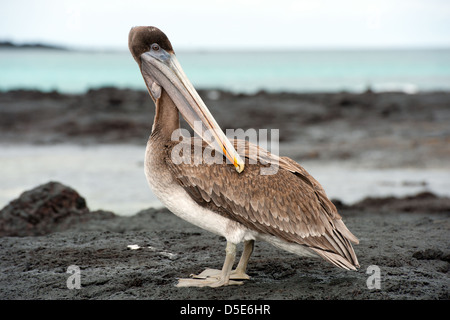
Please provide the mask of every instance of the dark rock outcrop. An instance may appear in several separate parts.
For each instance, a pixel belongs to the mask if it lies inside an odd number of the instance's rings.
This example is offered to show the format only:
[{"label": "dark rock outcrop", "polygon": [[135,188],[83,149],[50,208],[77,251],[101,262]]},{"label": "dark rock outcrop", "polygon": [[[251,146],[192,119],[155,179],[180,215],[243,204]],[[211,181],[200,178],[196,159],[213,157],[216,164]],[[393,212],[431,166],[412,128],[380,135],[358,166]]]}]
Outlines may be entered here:
[{"label": "dark rock outcrop", "polygon": [[85,199],[81,196],[73,189],[58,182],[49,182],[33,189],[22,193],[19,198],[12,201],[0,211],[0,236],[33,236],[44,235],[52,232],[65,230],[69,228],[72,224],[90,220],[95,216],[110,217],[114,216],[113,213],[101,211],[95,212],[91,212],[87,206]]}]

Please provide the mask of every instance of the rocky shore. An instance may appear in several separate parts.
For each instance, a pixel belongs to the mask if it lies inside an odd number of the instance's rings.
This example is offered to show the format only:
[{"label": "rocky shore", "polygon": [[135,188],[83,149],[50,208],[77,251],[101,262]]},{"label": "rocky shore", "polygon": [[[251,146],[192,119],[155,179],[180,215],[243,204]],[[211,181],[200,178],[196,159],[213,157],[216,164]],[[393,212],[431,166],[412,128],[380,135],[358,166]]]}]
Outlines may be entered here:
[{"label": "rocky shore", "polygon": [[[265,243],[257,243],[249,265],[250,280],[238,287],[192,289],[175,287],[177,278],[200,272],[207,267],[220,268],[224,258],[224,240],[185,222],[164,209],[149,208],[127,217],[105,210],[89,210],[89,200],[62,181],[52,181],[27,190],[0,210],[0,299],[98,299],[225,300],[229,299],[252,300],[340,299],[351,300],[381,299],[408,300],[449,300],[450,284],[450,198],[427,192],[405,197],[369,197],[352,205],[333,199],[347,226],[361,241],[354,247],[362,268],[355,272],[340,270],[321,260],[302,258],[279,250]],[[378,168],[436,168],[449,169],[450,143],[450,92],[440,92],[415,94],[366,92],[361,94],[340,93],[302,94],[260,92],[254,95],[235,94],[216,90],[199,91],[222,128],[280,129],[280,153],[298,161],[335,162]],[[0,144],[76,144],[87,145],[123,143],[145,145],[153,121],[154,107],[146,92],[111,88],[102,88],[79,95],[18,90],[0,93]],[[80,268],[80,289],[71,289],[68,284],[71,265]],[[378,270],[379,288],[373,286],[373,270]]]},{"label": "rocky shore", "polygon": [[[175,287],[178,278],[202,271],[206,267],[220,268],[224,258],[224,240],[185,222],[164,209],[147,209],[128,217],[118,216],[111,212],[98,211],[90,212],[84,198],[71,188],[56,182],[50,182],[24,193],[0,211],[0,299],[205,299],[219,300],[236,299],[290,300],[295,299],[440,299],[449,299],[449,285],[450,257],[448,232],[450,227],[450,199],[424,194],[406,198],[368,199],[349,207],[336,202],[346,224],[361,241],[355,248],[362,268],[355,272],[340,270],[321,260],[309,258],[300,258],[261,242],[257,243],[249,267],[250,280],[238,287],[192,289]],[[71,274],[67,273],[70,266],[77,266],[80,271],[80,289],[69,289],[67,282]],[[380,285],[378,289],[370,286],[371,265],[379,269]]]},{"label": "rocky shore", "polygon": [[[436,92],[409,94],[395,92],[381,93],[366,92],[361,94],[341,93],[317,93],[305,94],[260,92],[254,95],[238,94],[216,90],[198,91],[222,129],[279,129],[280,153],[298,161],[313,159],[317,161],[357,161],[368,166],[383,167],[409,166],[430,167],[449,166],[443,159],[450,156],[450,92]],[[106,143],[129,143],[145,145],[154,118],[154,106],[147,92],[112,88],[89,90],[86,94],[71,95],[54,92],[27,91],[23,90],[0,92],[0,143],[54,144],[59,143],[91,144]]]}]

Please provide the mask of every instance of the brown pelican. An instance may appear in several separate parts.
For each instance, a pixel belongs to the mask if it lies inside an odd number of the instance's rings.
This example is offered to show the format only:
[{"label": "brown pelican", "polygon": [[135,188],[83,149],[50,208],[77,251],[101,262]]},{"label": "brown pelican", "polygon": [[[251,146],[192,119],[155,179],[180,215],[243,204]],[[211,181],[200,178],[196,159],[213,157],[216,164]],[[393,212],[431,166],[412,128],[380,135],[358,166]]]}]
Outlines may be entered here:
[{"label": "brown pelican", "polygon": [[[249,279],[246,270],[255,240],[262,240],[300,256],[310,256],[321,257],[338,267],[355,271],[359,266],[357,258],[350,242],[358,243],[358,239],[347,229],[333,204],[327,197],[323,188],[305,169],[291,159],[264,152],[254,144],[244,143],[243,151],[236,151],[239,141],[229,141],[186,76],[178,62],[171,44],[166,35],[156,27],[133,27],[129,34],[129,49],[138,65],[156,109],[152,131],[147,144],[145,159],[145,173],[150,187],[163,204],[176,215],[197,226],[224,237],[227,241],[225,261],[221,270],[208,269],[187,279],[179,279],[178,286],[206,286],[215,287],[242,283],[239,279]],[[204,131],[199,129],[201,151],[213,147],[211,154],[217,152],[224,161],[217,163],[208,162],[202,157],[203,152],[187,154],[190,161],[173,161],[173,150],[187,141],[172,139],[173,132],[180,128],[180,113],[189,125],[195,129],[194,121],[201,121],[203,128],[208,130],[215,139],[205,137]],[[244,249],[236,269],[232,270],[236,255],[236,245],[244,241]],[[276,174],[261,174],[261,168],[277,164]],[[189,151],[193,150],[199,138],[188,138]]]}]

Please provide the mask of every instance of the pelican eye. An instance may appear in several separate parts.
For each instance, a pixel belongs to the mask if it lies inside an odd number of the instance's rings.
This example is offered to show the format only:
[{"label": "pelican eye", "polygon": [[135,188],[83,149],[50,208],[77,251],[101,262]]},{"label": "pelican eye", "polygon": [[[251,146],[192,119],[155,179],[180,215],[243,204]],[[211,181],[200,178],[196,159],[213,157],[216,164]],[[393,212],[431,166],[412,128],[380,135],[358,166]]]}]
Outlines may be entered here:
[{"label": "pelican eye", "polygon": [[155,51],[159,51],[160,47],[157,43],[155,43],[151,45],[151,49]]}]

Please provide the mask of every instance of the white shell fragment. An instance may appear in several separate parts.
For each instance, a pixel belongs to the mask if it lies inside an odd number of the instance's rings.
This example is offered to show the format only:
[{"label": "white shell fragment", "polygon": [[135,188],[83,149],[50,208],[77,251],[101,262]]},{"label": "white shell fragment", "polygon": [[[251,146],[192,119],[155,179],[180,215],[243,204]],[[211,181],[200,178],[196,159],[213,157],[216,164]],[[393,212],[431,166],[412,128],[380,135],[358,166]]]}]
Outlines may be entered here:
[{"label": "white shell fragment", "polygon": [[[168,258],[172,260],[177,258],[177,254],[168,252],[163,250],[159,250],[151,246],[148,246],[147,248],[161,256],[167,257]],[[145,249],[145,247],[140,247],[139,245],[133,244],[131,245],[127,245],[127,248],[131,250]]]},{"label": "white shell fragment", "polygon": [[133,245],[129,245],[126,247],[132,250],[137,250],[141,248],[139,245],[134,245],[136,244]]}]

